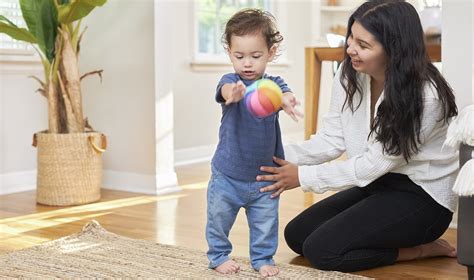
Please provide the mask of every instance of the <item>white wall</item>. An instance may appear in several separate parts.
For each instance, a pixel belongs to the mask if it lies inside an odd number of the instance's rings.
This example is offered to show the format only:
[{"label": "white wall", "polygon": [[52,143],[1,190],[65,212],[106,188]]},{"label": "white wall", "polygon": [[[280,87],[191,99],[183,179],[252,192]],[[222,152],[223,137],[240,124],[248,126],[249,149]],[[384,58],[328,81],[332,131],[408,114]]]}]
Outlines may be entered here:
[{"label": "white wall", "polygon": [[[30,155],[36,150],[31,146],[33,133],[46,128],[47,120],[40,118],[46,114],[46,99],[34,91],[40,86],[35,80],[26,77],[32,73],[7,71],[6,67],[1,69],[0,87],[1,91],[0,97],[1,115],[1,144],[1,166],[0,173],[9,173],[26,169],[34,169],[36,157]],[[36,71],[35,75],[41,77],[42,73]]]},{"label": "white wall", "polygon": [[[470,104],[474,104],[474,63],[473,59],[474,55],[474,38],[473,34],[474,30],[473,22],[474,10],[474,5],[472,1],[466,0],[443,0],[442,17],[442,68],[444,76],[450,84],[454,91],[459,110]],[[451,227],[457,227],[457,212],[456,211]]]},{"label": "white wall", "polygon": [[473,35],[474,29],[473,25],[474,5],[472,1],[468,0],[444,0],[442,11],[442,52],[443,74],[454,90],[456,97],[456,102],[460,110],[467,105],[474,103],[474,95],[472,82],[474,73],[473,72],[474,40]]},{"label": "white wall", "polygon": [[[169,11],[173,1],[139,1],[117,0],[108,2],[104,7],[100,8],[88,17],[85,24],[91,27],[83,44],[83,57],[81,69],[89,71],[99,67],[104,69],[104,83],[100,84],[93,78],[84,82],[84,91],[91,93],[84,97],[86,112],[97,130],[105,131],[110,140],[109,151],[104,154],[105,174],[105,186],[109,188],[155,194],[179,190],[176,186],[177,180],[173,165],[173,127],[172,110],[167,111],[166,106],[173,106],[172,83],[168,81],[171,77],[168,64],[172,64],[172,60],[167,60],[169,44],[165,38],[169,38]],[[97,46],[94,42],[101,42]]]},{"label": "white wall", "polygon": [[104,160],[108,169],[145,174],[154,174],[154,150],[149,150],[154,144],[154,19],[153,2],[147,1],[114,0],[108,2],[102,7],[95,10],[86,19],[83,24],[88,27],[81,45],[81,72],[86,72],[98,69],[104,69],[102,85],[97,77],[88,77],[83,83],[84,114],[89,117],[90,122],[96,130],[105,132],[110,139],[108,152],[104,154]]},{"label": "white wall", "polygon": [[9,192],[16,191],[22,191],[30,188],[35,184],[36,174],[36,149],[31,146],[32,142],[32,137],[35,132],[47,129],[46,99],[34,91],[40,86],[37,82],[26,76],[35,75],[43,79],[41,65],[35,62],[28,62],[19,64],[12,64],[7,61],[0,61],[0,194],[7,192],[7,186]]},{"label": "white wall", "polygon": [[[83,81],[83,94],[85,114],[94,128],[107,134],[109,142],[108,150],[104,155],[104,186],[116,189],[155,194],[175,190],[176,178],[172,162],[167,165],[172,167],[157,169],[156,159],[155,118],[155,6],[153,0],[141,1],[114,0],[95,10],[84,20],[83,25],[89,27],[84,36],[81,46],[80,67],[81,73],[99,69],[104,69],[102,85],[97,77],[89,77]],[[1,63],[2,68],[1,91],[1,125],[0,130],[2,142],[0,146],[1,158],[0,180],[1,184],[0,194],[19,190],[15,185],[19,185],[26,189],[35,189],[36,150],[31,147],[32,133],[46,128],[47,122],[46,103],[35,91],[37,87],[36,82],[25,77],[32,74],[31,67],[36,67],[37,74],[42,75],[38,64],[26,67]],[[157,75],[169,70],[169,66],[160,66],[157,70]],[[159,37],[166,38],[167,34],[163,34]],[[24,182],[25,174],[28,180]]]},{"label": "white wall", "polygon": [[[81,71],[85,72],[100,69],[104,69],[102,85],[97,77],[91,77],[83,81],[83,95],[85,112],[94,128],[107,134],[109,141],[108,151],[104,154],[105,176],[104,186],[110,188],[148,193],[157,193],[156,162],[155,127],[155,63],[154,56],[155,48],[154,5],[153,1],[137,1],[116,0],[108,1],[106,5],[93,11],[84,22],[84,26],[89,26],[82,43],[81,64]],[[169,175],[171,182],[166,182],[166,186],[176,184],[174,170]]]}]

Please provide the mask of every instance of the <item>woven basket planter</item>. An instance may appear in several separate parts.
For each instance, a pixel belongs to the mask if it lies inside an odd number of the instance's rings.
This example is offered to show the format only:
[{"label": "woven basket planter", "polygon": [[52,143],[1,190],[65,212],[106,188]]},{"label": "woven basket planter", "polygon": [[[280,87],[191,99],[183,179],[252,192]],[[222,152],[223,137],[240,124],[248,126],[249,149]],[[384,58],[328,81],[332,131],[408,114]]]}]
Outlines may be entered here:
[{"label": "woven basket planter", "polygon": [[33,145],[37,147],[37,202],[41,204],[56,206],[63,206],[84,204],[100,200],[100,191],[102,183],[102,154],[105,150],[106,146],[106,139],[105,134],[94,132],[63,134],[51,134],[43,132],[39,132],[34,135]]}]

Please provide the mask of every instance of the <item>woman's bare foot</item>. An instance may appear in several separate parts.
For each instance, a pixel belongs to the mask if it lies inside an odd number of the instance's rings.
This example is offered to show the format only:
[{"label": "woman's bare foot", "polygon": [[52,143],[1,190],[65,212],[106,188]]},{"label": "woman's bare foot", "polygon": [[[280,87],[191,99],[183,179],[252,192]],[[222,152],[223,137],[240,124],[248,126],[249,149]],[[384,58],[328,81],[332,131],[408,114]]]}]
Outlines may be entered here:
[{"label": "woman's bare foot", "polygon": [[259,269],[259,273],[264,277],[268,277],[276,275],[279,273],[279,269],[277,266],[273,265],[264,265]]},{"label": "woman's bare foot", "polygon": [[225,274],[234,274],[238,272],[239,272],[240,268],[238,264],[235,261],[231,260],[227,260],[227,261],[216,267],[215,270],[220,273]]},{"label": "woman's bare foot", "polygon": [[446,240],[442,239],[438,239],[432,242],[418,246],[421,247],[421,253],[419,258],[423,258],[441,256],[455,257],[457,256],[457,252],[455,248],[450,245]]},{"label": "woman's bare foot", "polygon": [[457,253],[456,249],[449,244],[446,240],[442,239],[438,239],[430,243],[424,244],[410,248],[399,248],[399,255],[396,261],[403,261],[419,259],[439,256],[456,257]]}]

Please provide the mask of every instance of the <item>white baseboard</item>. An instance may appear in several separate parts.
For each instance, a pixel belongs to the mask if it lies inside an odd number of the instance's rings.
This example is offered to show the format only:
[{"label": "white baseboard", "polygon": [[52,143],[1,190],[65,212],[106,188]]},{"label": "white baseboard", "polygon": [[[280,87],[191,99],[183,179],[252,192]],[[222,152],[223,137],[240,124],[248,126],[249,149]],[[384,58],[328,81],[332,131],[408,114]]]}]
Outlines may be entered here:
[{"label": "white baseboard", "polygon": [[453,218],[449,226],[449,228],[453,229],[457,229],[458,225],[458,208],[456,208],[456,210],[453,215]]},{"label": "white baseboard", "polygon": [[449,226],[450,229],[457,229],[458,225],[457,224],[457,220],[455,220],[453,219]]},{"label": "white baseboard", "polygon": [[[151,175],[131,173],[108,170],[104,170],[103,175],[103,188],[108,189],[146,194],[159,195],[174,192],[182,190],[177,184],[177,180],[176,173],[174,172],[159,174],[155,176]],[[36,190],[36,170],[31,171],[17,172],[14,173],[0,174],[0,195],[4,195],[13,193]]]},{"label": "white baseboard", "polygon": [[0,195],[2,195],[20,192],[35,190],[36,188],[36,170],[29,171],[19,172],[12,173],[0,174]]},{"label": "white baseboard", "polygon": [[181,189],[177,184],[177,178],[175,172],[164,173],[155,175],[140,174],[134,173],[122,172],[110,170],[104,170],[103,184],[103,188],[107,189],[139,193],[155,195],[159,195],[172,192],[180,191]]}]

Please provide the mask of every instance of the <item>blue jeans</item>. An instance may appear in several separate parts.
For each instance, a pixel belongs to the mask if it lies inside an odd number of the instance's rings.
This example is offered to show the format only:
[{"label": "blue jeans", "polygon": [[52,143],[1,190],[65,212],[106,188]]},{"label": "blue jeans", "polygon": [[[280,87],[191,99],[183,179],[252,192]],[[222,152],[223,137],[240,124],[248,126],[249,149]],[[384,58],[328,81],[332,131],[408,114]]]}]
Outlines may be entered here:
[{"label": "blue jeans", "polygon": [[250,258],[252,267],[258,271],[262,265],[274,265],[273,257],[276,251],[278,244],[278,212],[279,198],[270,198],[271,193],[267,192],[263,193],[258,192],[260,188],[269,184],[268,182],[249,182],[237,180],[229,177],[221,173],[212,165],[212,176],[209,182],[207,193],[207,214],[206,237],[209,249],[207,255],[210,262],[208,268],[214,268],[227,261],[232,250],[232,245],[228,238],[230,230],[235,221],[238,211],[242,208],[246,209],[246,214],[250,230]]}]

